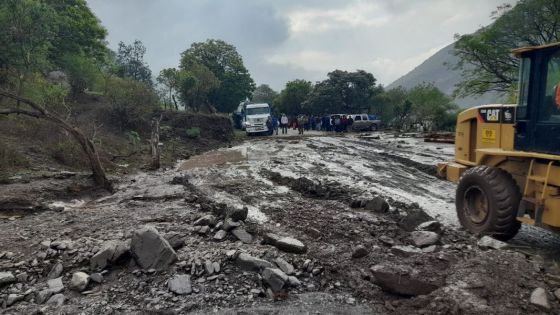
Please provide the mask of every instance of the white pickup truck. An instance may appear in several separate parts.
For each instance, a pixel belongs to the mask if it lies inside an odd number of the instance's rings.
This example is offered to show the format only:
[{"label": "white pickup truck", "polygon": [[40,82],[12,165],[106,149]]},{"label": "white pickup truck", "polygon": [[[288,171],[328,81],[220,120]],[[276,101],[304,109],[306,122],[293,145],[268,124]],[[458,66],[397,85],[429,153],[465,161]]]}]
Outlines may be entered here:
[{"label": "white pickup truck", "polygon": [[249,104],[245,106],[243,116],[243,121],[242,123],[248,136],[249,135],[259,133],[267,133],[271,134],[273,132],[267,126],[267,120],[271,117],[270,110],[270,106],[264,102],[259,104]]}]

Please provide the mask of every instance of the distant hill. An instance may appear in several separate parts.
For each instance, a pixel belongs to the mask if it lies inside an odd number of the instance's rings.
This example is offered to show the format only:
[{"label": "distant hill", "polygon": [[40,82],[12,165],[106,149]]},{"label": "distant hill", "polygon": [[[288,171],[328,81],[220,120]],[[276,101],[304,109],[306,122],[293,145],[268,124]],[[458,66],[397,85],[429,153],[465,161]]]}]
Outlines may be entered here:
[{"label": "distant hill", "polygon": [[[388,89],[395,88],[399,86],[409,89],[422,83],[432,83],[447,95],[451,96],[455,88],[456,84],[462,81],[461,75],[460,71],[450,69],[449,65],[453,66],[457,64],[459,60],[454,54],[454,43],[442,49],[411,71],[386,87]],[[456,98],[455,103],[461,107],[465,108],[484,104],[501,103],[505,102],[505,98],[497,93],[487,93],[478,97]]]}]

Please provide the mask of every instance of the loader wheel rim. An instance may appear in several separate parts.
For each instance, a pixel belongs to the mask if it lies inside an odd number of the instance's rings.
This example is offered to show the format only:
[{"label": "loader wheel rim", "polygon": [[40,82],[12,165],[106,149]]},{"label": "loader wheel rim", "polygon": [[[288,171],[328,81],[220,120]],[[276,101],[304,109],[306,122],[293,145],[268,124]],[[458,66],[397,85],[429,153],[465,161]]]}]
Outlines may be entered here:
[{"label": "loader wheel rim", "polygon": [[489,204],[488,199],[485,192],[478,186],[471,186],[465,191],[464,196],[464,211],[466,215],[472,223],[477,224],[481,224],[485,222],[488,217],[489,211]]}]

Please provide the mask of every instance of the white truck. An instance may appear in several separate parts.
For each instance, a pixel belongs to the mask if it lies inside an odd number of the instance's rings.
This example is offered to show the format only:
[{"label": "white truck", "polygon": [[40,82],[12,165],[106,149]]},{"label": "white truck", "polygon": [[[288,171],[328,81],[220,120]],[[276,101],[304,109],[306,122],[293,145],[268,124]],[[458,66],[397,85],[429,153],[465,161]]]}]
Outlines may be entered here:
[{"label": "white truck", "polygon": [[248,135],[259,133],[266,133],[271,134],[272,130],[267,127],[267,121],[270,117],[271,120],[270,106],[265,103],[260,103],[258,104],[249,104],[245,105],[244,111],[242,115],[243,119],[242,123],[245,130]]}]

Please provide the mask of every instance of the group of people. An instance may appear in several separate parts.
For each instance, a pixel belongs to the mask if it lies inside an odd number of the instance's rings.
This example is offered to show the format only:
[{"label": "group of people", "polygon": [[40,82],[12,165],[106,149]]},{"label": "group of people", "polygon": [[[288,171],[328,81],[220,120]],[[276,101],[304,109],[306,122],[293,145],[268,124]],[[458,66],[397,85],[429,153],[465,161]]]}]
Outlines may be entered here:
[{"label": "group of people", "polygon": [[318,116],[301,114],[294,117],[289,118],[286,114],[282,113],[279,120],[275,115],[271,115],[267,121],[267,128],[272,131],[271,134],[275,133],[277,136],[280,128],[282,134],[287,134],[288,128],[293,128],[298,130],[298,134],[302,135],[305,131],[314,130],[318,131],[337,132],[337,133],[350,131],[354,122],[351,116],[342,115],[324,116],[322,117]]}]

